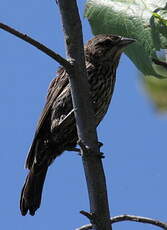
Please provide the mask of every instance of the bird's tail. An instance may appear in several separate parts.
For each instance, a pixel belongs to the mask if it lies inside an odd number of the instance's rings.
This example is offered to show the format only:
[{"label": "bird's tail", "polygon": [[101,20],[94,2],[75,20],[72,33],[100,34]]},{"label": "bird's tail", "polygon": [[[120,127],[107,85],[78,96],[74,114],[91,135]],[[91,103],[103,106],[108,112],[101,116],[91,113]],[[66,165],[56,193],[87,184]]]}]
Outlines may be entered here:
[{"label": "bird's tail", "polygon": [[44,183],[48,168],[48,164],[43,164],[43,166],[38,170],[36,169],[36,165],[34,164],[30,170],[30,171],[27,177],[24,185],[22,190],[20,202],[20,209],[23,216],[27,214],[28,210],[29,211],[30,215],[34,215],[36,210],[40,207],[41,200],[43,187]]}]

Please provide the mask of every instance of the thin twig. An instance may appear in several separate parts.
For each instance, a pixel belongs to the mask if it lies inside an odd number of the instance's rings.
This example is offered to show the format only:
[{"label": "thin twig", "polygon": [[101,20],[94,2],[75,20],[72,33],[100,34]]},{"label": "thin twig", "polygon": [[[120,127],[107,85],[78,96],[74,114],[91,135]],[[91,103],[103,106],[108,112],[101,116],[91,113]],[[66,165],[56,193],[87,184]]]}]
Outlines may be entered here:
[{"label": "thin twig", "polygon": [[73,68],[72,64],[55,52],[44,45],[35,40],[27,35],[22,33],[7,25],[2,23],[0,23],[0,28],[16,36],[32,45],[40,50],[44,53],[51,57],[52,59],[56,60],[59,64],[63,66],[69,74],[72,72]]},{"label": "thin twig", "polygon": [[[160,220],[157,220],[145,217],[140,216],[128,215],[125,214],[125,215],[116,216],[111,218],[110,221],[111,219],[111,224],[124,221],[130,221],[149,224],[162,228],[166,230],[167,230],[167,223],[159,221]],[[90,224],[86,224],[88,225],[85,225],[81,227],[76,229],[77,230],[88,230],[92,229],[92,225]]]},{"label": "thin twig", "polygon": [[83,210],[81,210],[80,213],[86,217],[91,221],[94,217],[93,218],[94,214],[92,213],[90,213]]}]

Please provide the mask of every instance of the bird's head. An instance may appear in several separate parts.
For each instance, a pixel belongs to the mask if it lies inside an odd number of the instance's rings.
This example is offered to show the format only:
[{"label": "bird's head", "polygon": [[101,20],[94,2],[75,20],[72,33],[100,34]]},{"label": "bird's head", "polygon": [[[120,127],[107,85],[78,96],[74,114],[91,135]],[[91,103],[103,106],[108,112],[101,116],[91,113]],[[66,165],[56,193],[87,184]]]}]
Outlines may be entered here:
[{"label": "bird's head", "polygon": [[85,45],[86,60],[90,62],[95,64],[97,63],[101,63],[107,61],[109,62],[112,61],[112,63],[119,61],[120,56],[124,49],[126,47],[130,44],[134,42],[135,42],[135,40],[130,38],[127,38],[115,35],[109,35],[102,34],[95,36],[93,39],[89,40],[86,46]]}]

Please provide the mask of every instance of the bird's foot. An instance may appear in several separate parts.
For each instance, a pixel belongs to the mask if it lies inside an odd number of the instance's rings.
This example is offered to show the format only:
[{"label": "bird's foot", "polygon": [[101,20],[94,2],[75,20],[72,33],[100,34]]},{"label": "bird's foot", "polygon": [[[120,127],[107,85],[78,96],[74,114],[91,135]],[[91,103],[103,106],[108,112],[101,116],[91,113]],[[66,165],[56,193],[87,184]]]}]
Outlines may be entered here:
[{"label": "bird's foot", "polygon": [[[87,146],[80,140],[79,139],[78,144],[81,148],[80,155],[83,156],[92,157],[96,156],[100,158],[101,160],[101,158],[105,158],[104,153],[99,151],[99,152],[94,153],[96,151],[94,151]],[[99,148],[104,145],[100,142],[98,142],[98,146]],[[93,155],[92,153],[93,152]]]}]

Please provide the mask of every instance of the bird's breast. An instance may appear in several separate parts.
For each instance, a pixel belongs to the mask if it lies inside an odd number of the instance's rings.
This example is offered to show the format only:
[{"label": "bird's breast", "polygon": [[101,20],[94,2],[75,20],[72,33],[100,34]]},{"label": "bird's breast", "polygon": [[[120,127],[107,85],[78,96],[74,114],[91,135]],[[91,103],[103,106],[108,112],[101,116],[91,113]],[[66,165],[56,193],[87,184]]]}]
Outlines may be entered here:
[{"label": "bird's breast", "polygon": [[88,80],[90,85],[90,89],[92,98],[92,102],[94,106],[95,113],[97,124],[102,120],[108,109],[112,96],[115,83],[116,73],[116,69],[110,64],[106,65],[99,65],[91,69],[90,72],[88,69]]}]

